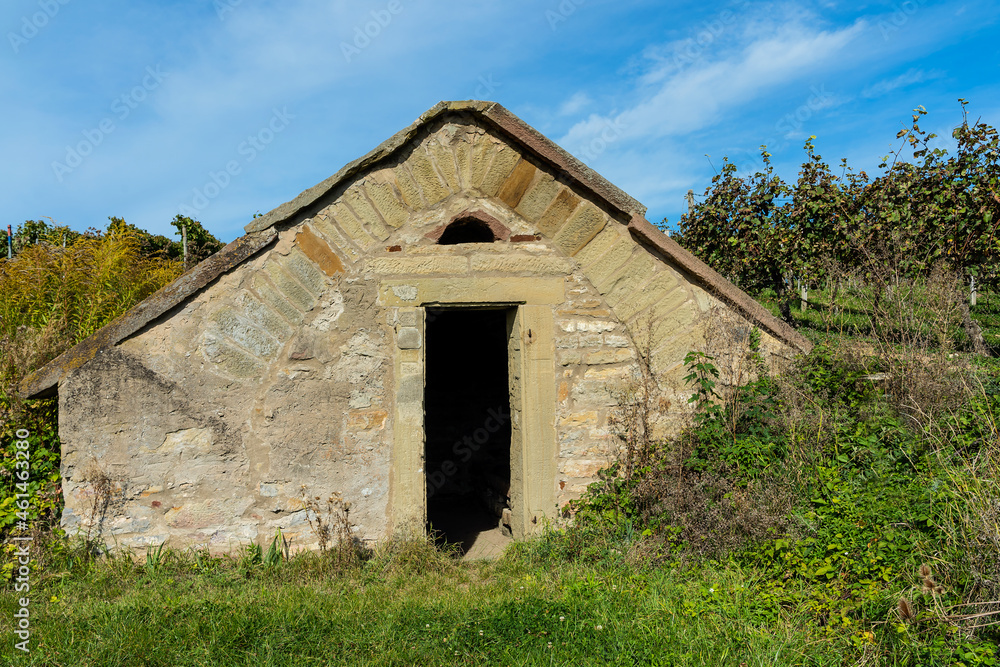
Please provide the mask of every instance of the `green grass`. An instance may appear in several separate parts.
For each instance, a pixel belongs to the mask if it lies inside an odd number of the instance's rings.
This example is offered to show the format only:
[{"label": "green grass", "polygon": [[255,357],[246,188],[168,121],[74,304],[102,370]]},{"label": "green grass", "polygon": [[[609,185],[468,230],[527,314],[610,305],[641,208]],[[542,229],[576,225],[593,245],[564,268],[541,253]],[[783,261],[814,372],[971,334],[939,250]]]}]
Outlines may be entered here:
[{"label": "green grass", "polygon": [[[871,336],[871,321],[866,310],[866,303],[843,289],[837,298],[838,311],[831,310],[830,294],[827,290],[813,289],[809,291],[808,307],[804,310],[800,309],[800,299],[796,298],[791,302],[791,314],[801,332],[815,342],[836,343],[845,338],[863,340]],[[995,355],[1000,349],[1000,292],[991,290],[978,293],[977,305],[971,308],[971,314],[981,327],[987,344],[991,346]],[[755,298],[774,315],[780,318],[779,304],[773,292],[766,291]]]},{"label": "green grass", "polygon": [[[9,640],[0,649],[4,661],[29,665],[299,665],[344,664],[677,665],[838,665],[851,648],[849,631],[831,634],[804,621],[802,610],[775,608],[760,596],[760,578],[734,567],[697,569],[583,566],[573,564],[530,566],[516,556],[495,564],[456,564],[437,571],[387,572],[372,564],[340,575],[321,575],[309,568],[317,559],[307,555],[273,570],[256,572],[248,579],[220,560],[215,572],[195,573],[188,567],[172,566],[153,576],[140,567],[117,562],[98,564],[79,574],[48,573],[32,597],[33,651],[27,656],[17,655]],[[0,615],[7,620],[15,613],[13,595],[3,594]]]}]

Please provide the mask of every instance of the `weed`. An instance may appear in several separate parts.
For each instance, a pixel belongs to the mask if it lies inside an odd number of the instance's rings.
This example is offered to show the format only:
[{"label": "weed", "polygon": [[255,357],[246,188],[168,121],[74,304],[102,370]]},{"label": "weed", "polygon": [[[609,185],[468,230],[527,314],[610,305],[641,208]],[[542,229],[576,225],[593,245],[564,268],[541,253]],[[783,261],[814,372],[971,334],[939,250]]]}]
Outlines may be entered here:
[{"label": "weed", "polygon": [[155,574],[160,571],[164,563],[164,555],[163,550],[166,543],[166,539],[157,546],[158,547],[148,549],[146,553],[146,570],[151,574]]},{"label": "weed", "polygon": [[263,556],[262,561],[263,566],[267,569],[272,569],[278,566],[283,560],[287,561],[289,557],[289,550],[290,544],[284,537],[280,528],[276,532],[274,537],[267,551]]},{"label": "weed", "polygon": [[307,492],[307,488],[302,485],[302,496],[311,530],[316,538],[321,552],[328,555],[335,570],[358,566],[364,559],[365,555],[363,547],[354,534],[354,526],[350,520],[351,502],[343,499],[339,492],[331,493],[322,505],[320,496],[310,496]]}]

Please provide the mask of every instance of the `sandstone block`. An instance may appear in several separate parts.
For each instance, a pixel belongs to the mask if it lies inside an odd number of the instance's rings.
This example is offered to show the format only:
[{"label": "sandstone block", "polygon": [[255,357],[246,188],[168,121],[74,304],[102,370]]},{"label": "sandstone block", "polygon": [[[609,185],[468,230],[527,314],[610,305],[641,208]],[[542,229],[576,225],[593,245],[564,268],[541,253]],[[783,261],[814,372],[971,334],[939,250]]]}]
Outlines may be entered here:
[{"label": "sandstone block", "polygon": [[397,333],[397,347],[402,350],[413,349],[417,349],[421,347],[421,335],[419,329],[415,327],[400,327]]},{"label": "sandstone block", "polygon": [[396,399],[398,403],[422,404],[424,389],[423,377],[419,375],[412,375],[400,377],[397,383],[397,392]]},{"label": "sandstone block", "polygon": [[457,141],[454,148],[455,154],[456,166],[462,190],[471,187],[472,179],[472,144],[467,134],[466,137]]},{"label": "sandstone block", "polygon": [[238,316],[236,312],[228,308],[223,308],[214,315],[214,319],[220,331],[228,338],[242,347],[253,355],[263,359],[271,358],[277,350],[278,346],[277,341],[268,334],[254,326],[248,321]]},{"label": "sandstone block", "polygon": [[493,156],[496,151],[496,146],[490,138],[479,135],[473,145],[471,153],[471,186],[475,188],[479,188],[488,169],[492,160]]},{"label": "sandstone block", "polygon": [[372,178],[367,178],[363,184],[368,196],[380,213],[387,224],[394,228],[400,228],[408,220],[408,213],[404,204],[398,197],[389,183],[381,182]]},{"label": "sandstone block", "polygon": [[[676,337],[666,346],[652,354],[650,364],[652,371],[658,375],[675,374],[679,373],[679,377],[683,376],[683,360],[688,352],[704,348],[704,337],[689,333]],[[682,381],[675,377],[679,389],[685,389]]]},{"label": "sandstone block", "polygon": [[331,211],[330,215],[322,212],[312,218],[312,224],[314,228],[327,242],[333,251],[337,253],[349,263],[356,262],[361,256],[354,244],[344,235],[331,218],[332,209],[326,209]]},{"label": "sandstone block", "polygon": [[689,302],[665,313],[665,308],[658,310],[654,307],[653,313],[656,318],[652,328],[653,349],[657,349],[683,333],[691,329],[700,314],[693,303]]},{"label": "sandstone block", "polygon": [[563,275],[572,271],[572,267],[565,258],[555,256],[474,254],[471,258],[471,271],[480,272],[530,273],[537,275]]},{"label": "sandstone block", "polygon": [[519,153],[505,144],[500,144],[497,149],[492,161],[484,176],[479,188],[482,193],[488,196],[496,196],[501,186],[510,174],[520,158]]},{"label": "sandstone block", "polygon": [[328,276],[332,276],[338,273],[342,273],[344,269],[343,265],[339,258],[331,249],[328,243],[314,233],[311,227],[307,225],[300,230],[295,239],[295,243],[310,260],[317,265],[322,272]]},{"label": "sandstone block", "polygon": [[569,382],[565,381],[560,381],[559,387],[557,393],[557,401],[560,403],[564,403],[568,399],[569,395]]},{"label": "sandstone block", "polygon": [[675,274],[671,271],[661,270],[655,274],[650,282],[628,295],[617,304],[614,309],[619,318],[624,321],[630,320],[642,311],[659,302],[676,301],[674,307],[683,302],[687,297],[682,290],[677,290],[679,283]]},{"label": "sandstone block", "polygon": [[281,314],[286,320],[294,325],[298,325],[303,319],[303,315],[296,307],[292,306],[283,294],[261,276],[255,275],[252,280],[251,287],[270,308],[276,312]]},{"label": "sandstone block", "polygon": [[413,327],[417,326],[419,317],[418,318],[419,312],[413,308],[400,308],[398,311],[398,321],[400,325]]},{"label": "sandstone block", "polygon": [[367,261],[366,268],[370,271],[381,274],[447,274],[466,273],[468,269],[468,258],[463,256],[422,256],[418,257],[400,257],[372,258]]},{"label": "sandstone block", "polygon": [[672,364],[676,363],[684,358],[689,351],[704,350],[705,342],[703,332],[690,329],[675,331],[673,336],[665,335],[658,341],[659,347],[654,350],[652,357],[662,368],[665,360]]},{"label": "sandstone block", "polygon": [[241,292],[237,298],[236,302],[244,315],[253,323],[267,332],[280,341],[285,339],[291,335],[292,329],[280,315],[255,297],[249,292]]},{"label": "sandstone block", "polygon": [[407,164],[428,205],[432,205],[446,198],[451,193],[442,182],[431,161],[423,151],[418,148],[407,158]]},{"label": "sandstone block", "polygon": [[612,311],[606,308],[597,307],[589,306],[591,307],[569,308],[559,308],[556,312],[556,316],[579,316],[602,317],[612,317]]},{"label": "sandstone block", "polygon": [[579,337],[575,334],[568,334],[561,332],[557,332],[555,343],[557,350],[569,350],[577,348],[579,343]]},{"label": "sandstone block", "polygon": [[533,164],[522,158],[513,169],[500,188],[497,197],[512,208],[516,208],[520,202],[538,171]]},{"label": "sandstone block", "polygon": [[563,366],[576,365],[582,363],[583,357],[583,352],[579,349],[560,349],[557,353],[557,360],[559,364]]},{"label": "sandstone block", "polygon": [[609,333],[604,333],[604,344],[609,347],[618,348],[622,348],[629,347],[630,343],[630,339],[626,335]]},{"label": "sandstone block", "polygon": [[412,210],[422,210],[424,206],[419,187],[413,177],[407,169],[405,163],[393,168],[392,173],[394,174],[397,186],[404,203]]},{"label": "sandstone block", "polygon": [[616,326],[615,322],[604,320],[597,318],[578,318],[559,322],[559,329],[565,332],[592,332],[599,333],[614,330]]},{"label": "sandstone block", "polygon": [[403,302],[416,300],[419,293],[419,291],[417,287],[413,285],[392,285],[390,288],[393,295]]},{"label": "sandstone block", "polygon": [[538,222],[539,231],[549,238],[553,238],[562,226],[579,206],[582,200],[568,188],[562,187],[550,206],[546,210]]},{"label": "sandstone block", "polygon": [[316,300],[311,293],[284,271],[277,261],[268,261],[265,265],[265,272],[275,286],[289,303],[302,312],[307,312],[315,306]]},{"label": "sandstone block", "polygon": [[[529,277],[511,276],[501,280],[488,276],[451,274],[441,277],[386,278],[379,281],[379,302],[387,306],[412,306],[414,299],[403,299],[394,292],[401,285],[416,288],[420,301],[431,303],[484,303],[495,302],[520,303],[551,306],[565,301],[564,282],[562,278],[542,276]],[[411,257],[403,259],[417,261],[423,258]],[[465,260],[458,256],[453,259]]]},{"label": "sandstone block", "polygon": [[578,428],[586,426],[597,426],[599,419],[599,413],[595,410],[588,410],[590,411],[576,412],[560,417],[558,423],[560,428]]},{"label": "sandstone block", "polygon": [[625,242],[618,230],[616,226],[612,225],[603,228],[591,241],[581,248],[575,257],[582,267],[585,269],[593,265],[599,260],[613,247],[621,244]]},{"label": "sandstone block", "polygon": [[584,381],[603,381],[609,383],[619,382],[627,379],[631,371],[626,367],[614,366],[616,367],[600,366],[598,367],[589,367],[585,370],[584,377]]},{"label": "sandstone block", "polygon": [[[584,273],[602,294],[607,294],[607,288],[602,286],[607,285],[613,276],[621,269],[634,253],[641,253],[647,255],[646,251],[640,248],[630,240],[619,238],[611,246],[606,253],[583,269]],[[593,242],[581,250],[581,254],[587,250]]]},{"label": "sandstone block", "polygon": [[390,237],[390,231],[375,208],[365,196],[361,187],[356,184],[344,192],[343,199],[368,232],[377,239],[384,241]]},{"label": "sandstone block", "polygon": [[561,463],[560,467],[560,471],[564,476],[572,478],[596,478],[599,472],[609,466],[609,462],[604,460],[586,459],[573,459]]},{"label": "sandstone block", "polygon": [[426,149],[438,171],[444,178],[447,186],[453,192],[460,192],[463,188],[459,178],[455,155],[447,138],[439,134],[425,144]]},{"label": "sandstone block", "polygon": [[206,333],[204,337],[204,350],[206,358],[227,375],[238,378],[259,378],[263,376],[265,368],[264,364],[254,357],[233,346],[226,343],[219,337]]},{"label": "sandstone block", "polygon": [[361,431],[382,430],[385,426],[389,414],[384,410],[376,409],[368,410],[351,411],[348,415],[347,424],[347,428],[352,431]]},{"label": "sandstone block", "polygon": [[314,295],[318,296],[324,293],[326,289],[326,280],[323,274],[306,256],[300,249],[293,249],[289,254],[278,259],[285,270]]},{"label": "sandstone block", "polygon": [[553,238],[553,242],[567,255],[573,256],[603,229],[606,223],[606,218],[602,211],[587,201],[576,210],[559,230]]},{"label": "sandstone block", "polygon": [[648,282],[653,274],[655,260],[644,250],[633,245],[633,251],[629,254],[628,258],[616,271],[604,274],[597,278],[591,278],[592,283],[605,298],[617,287],[622,284],[637,286]]},{"label": "sandstone block", "polygon": [[543,173],[521,198],[516,210],[520,215],[531,222],[537,223],[558,194],[562,185],[548,174]]},{"label": "sandstone block", "polygon": [[340,200],[332,206],[333,217],[339,225],[356,244],[366,251],[379,243],[365,229],[363,225],[349,208]]},{"label": "sandstone block", "polygon": [[635,355],[633,351],[629,348],[616,348],[614,349],[603,349],[588,353],[585,358],[584,363],[593,365],[616,364],[633,360]]},{"label": "sandstone block", "polygon": [[573,384],[571,391],[571,397],[574,401],[576,405],[585,405],[595,407],[612,407],[616,405],[616,401],[611,392],[614,388],[613,384],[603,380],[579,380]]}]

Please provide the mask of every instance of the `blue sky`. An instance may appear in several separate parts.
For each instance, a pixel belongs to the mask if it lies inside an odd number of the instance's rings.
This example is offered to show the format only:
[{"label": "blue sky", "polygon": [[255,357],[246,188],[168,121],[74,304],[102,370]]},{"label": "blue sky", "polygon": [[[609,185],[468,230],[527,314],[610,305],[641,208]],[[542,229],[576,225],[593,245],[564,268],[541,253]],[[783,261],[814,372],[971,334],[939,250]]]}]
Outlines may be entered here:
[{"label": "blue sky", "polygon": [[844,157],[856,168],[872,170],[899,143],[893,138],[918,104],[931,112],[923,126],[941,135],[942,146],[962,117],[957,97],[970,99],[970,116],[1000,126],[1000,6],[989,1],[796,2],[656,2],[645,0],[388,0],[384,2],[231,0],[159,1],[8,0],[0,10],[0,86],[1,207],[4,225],[46,217],[75,228],[104,227],[112,214],[153,232],[170,234],[169,221],[180,211],[191,213],[226,242],[238,236],[254,213],[271,210],[365,153],[442,99],[497,100],[647,206],[650,221],[678,223],[689,187],[701,195],[726,154],[747,171],[756,167],[758,147],[766,143],[781,176],[795,180],[805,138],[815,134],[818,152],[834,164]]}]

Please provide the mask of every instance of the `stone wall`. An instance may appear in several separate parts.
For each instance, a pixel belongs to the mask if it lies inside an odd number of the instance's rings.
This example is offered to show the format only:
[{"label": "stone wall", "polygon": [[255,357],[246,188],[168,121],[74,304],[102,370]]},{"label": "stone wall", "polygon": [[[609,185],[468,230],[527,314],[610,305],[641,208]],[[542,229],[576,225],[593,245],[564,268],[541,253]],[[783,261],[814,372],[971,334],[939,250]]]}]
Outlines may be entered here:
[{"label": "stone wall", "polygon": [[[524,385],[535,393],[523,402],[524,468],[532,487],[524,492],[525,522],[556,518],[559,508],[581,493],[615,454],[607,423],[615,405],[614,390],[638,373],[637,356],[645,354],[673,397],[665,425],[683,411],[687,394],[680,382],[684,354],[705,344],[706,314],[724,307],[668,259],[635,242],[622,213],[569,184],[565,175],[471,120],[454,117],[432,124],[400,151],[328,193],[310,213],[280,228],[278,244],[230,271],[167,316],[81,367],[60,388],[67,529],[95,524],[93,478],[102,474],[119,486],[103,528],[121,546],[206,544],[219,551],[271,536],[278,527],[300,547],[314,544],[302,498],[339,493],[352,504],[351,517],[362,539],[379,539],[408,521],[419,523],[422,374],[422,317],[426,306],[503,304],[522,309],[523,335],[510,357],[546,386]],[[466,214],[489,220],[500,238],[495,243],[437,244],[446,224]],[[784,346],[766,336],[767,349],[780,352]],[[552,432],[552,450],[540,445]]]}]

